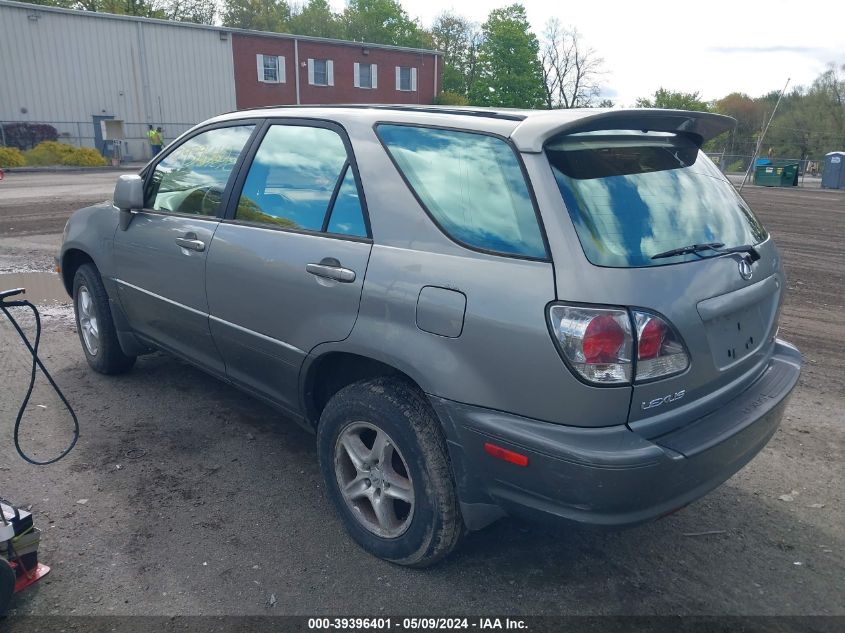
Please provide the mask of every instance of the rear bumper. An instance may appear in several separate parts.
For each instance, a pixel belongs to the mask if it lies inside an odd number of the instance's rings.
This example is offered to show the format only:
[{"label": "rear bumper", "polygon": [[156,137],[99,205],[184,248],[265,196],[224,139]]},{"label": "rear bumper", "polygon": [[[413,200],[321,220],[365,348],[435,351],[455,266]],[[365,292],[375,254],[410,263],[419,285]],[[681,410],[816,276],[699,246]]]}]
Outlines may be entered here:
[{"label": "rear bumper", "polygon": [[[769,367],[748,389],[717,411],[664,436],[647,439],[623,426],[586,428],[557,425],[432,397],[432,402],[445,427],[465,520],[469,529],[477,529],[506,514],[524,514],[611,526],[635,524],[651,520],[683,507],[721,484],[748,463],[766,444],[779,425],[788,398],[800,375],[801,357],[793,346],[778,340]],[[489,456],[483,448],[487,441],[528,456],[529,464],[524,468]]]}]

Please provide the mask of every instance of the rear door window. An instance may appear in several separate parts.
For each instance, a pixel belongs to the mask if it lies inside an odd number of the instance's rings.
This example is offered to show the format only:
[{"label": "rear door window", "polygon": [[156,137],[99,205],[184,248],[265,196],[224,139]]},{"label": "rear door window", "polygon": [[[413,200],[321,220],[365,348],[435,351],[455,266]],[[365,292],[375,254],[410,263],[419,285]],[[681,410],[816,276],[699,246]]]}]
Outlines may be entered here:
[{"label": "rear door window", "polygon": [[559,189],[587,257],[593,264],[612,267],[640,267],[676,263],[717,255],[713,251],[656,259],[651,258],[658,253],[695,244],[720,243],[727,247],[758,244],[767,238],[765,230],[735,189],[691,139],[680,134],[623,132],[594,132],[558,137],[547,143],[545,150]]},{"label": "rear door window", "polygon": [[236,220],[296,230],[320,231],[365,238],[367,233],[355,178],[343,140],[337,132],[328,128],[299,125],[276,124],[269,127],[249,169],[235,213]]},{"label": "rear door window", "polygon": [[423,206],[440,228],[453,239],[471,248],[503,254],[539,258],[546,258],[546,249],[532,199],[518,159],[510,145],[500,138],[474,132],[382,124],[376,129],[390,155]]}]

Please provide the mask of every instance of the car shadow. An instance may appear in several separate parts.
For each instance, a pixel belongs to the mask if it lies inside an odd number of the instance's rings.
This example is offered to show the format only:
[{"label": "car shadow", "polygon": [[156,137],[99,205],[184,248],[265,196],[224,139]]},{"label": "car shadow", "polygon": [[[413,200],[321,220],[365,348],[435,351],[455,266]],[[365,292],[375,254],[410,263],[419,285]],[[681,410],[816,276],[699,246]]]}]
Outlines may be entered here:
[{"label": "car shadow", "polygon": [[[371,557],[357,547],[345,533],[326,496],[316,459],[314,437],[260,402],[176,359],[157,353],[140,359],[134,371],[120,378],[98,376],[72,360],[58,372],[59,382],[76,394],[84,438],[65,466],[74,478],[66,486],[98,489],[110,504],[68,505],[84,532],[64,534],[66,548],[94,547],[112,553],[121,571],[114,571],[116,587],[146,586],[155,609],[167,612],[266,614],[268,595],[274,596],[273,613],[407,614],[412,613],[631,614],[842,614],[843,542],[840,534],[827,532],[777,501],[765,475],[769,456],[764,452],[742,472],[702,500],[660,521],[621,531],[568,524],[540,525],[507,519],[465,537],[462,547],[435,567],[424,570],[402,568]],[[81,562],[73,567],[73,582],[96,587],[102,578]],[[38,612],[40,599],[31,598],[22,611]],[[103,612],[106,602],[88,606],[88,613]],[[178,602],[175,597],[187,593],[191,602]],[[70,499],[84,493],[70,489]],[[95,545],[80,543],[94,537]]]}]

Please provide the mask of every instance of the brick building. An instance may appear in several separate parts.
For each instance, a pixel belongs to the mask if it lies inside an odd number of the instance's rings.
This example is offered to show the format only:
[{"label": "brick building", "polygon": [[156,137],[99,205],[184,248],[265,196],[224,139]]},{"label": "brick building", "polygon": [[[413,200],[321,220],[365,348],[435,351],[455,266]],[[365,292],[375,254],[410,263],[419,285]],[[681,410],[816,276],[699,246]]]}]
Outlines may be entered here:
[{"label": "brick building", "polygon": [[436,52],[341,41],[245,32],[232,33],[236,100],[238,109],[259,106],[281,104],[380,103],[431,104],[440,92],[442,61]]}]

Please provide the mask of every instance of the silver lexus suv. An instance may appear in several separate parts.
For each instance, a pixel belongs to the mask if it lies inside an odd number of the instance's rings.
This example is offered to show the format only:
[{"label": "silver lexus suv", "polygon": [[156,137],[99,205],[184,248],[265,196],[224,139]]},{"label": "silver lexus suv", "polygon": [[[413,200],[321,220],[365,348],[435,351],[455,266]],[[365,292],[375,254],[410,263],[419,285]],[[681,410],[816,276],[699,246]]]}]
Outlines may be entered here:
[{"label": "silver lexus suv", "polygon": [[58,262],[66,288],[73,298],[83,352],[94,371],[124,373],[144,352],[165,350],[269,403],[316,435],[320,466],[336,511],[353,539],[376,556],[404,565],[427,566],[451,552],[466,530],[477,530],[506,515],[529,515],[605,525],[632,525],[671,513],[707,493],[745,465],[773,436],[801,369],[799,351],[775,337],[785,284],[781,258],[761,222],[699,147],[733,126],[733,119],[705,113],[659,110],[502,111],[431,107],[351,106],[259,109],[222,115],[197,126],[171,144],[136,176],[121,176],[112,202],[81,209],[68,221]]}]

